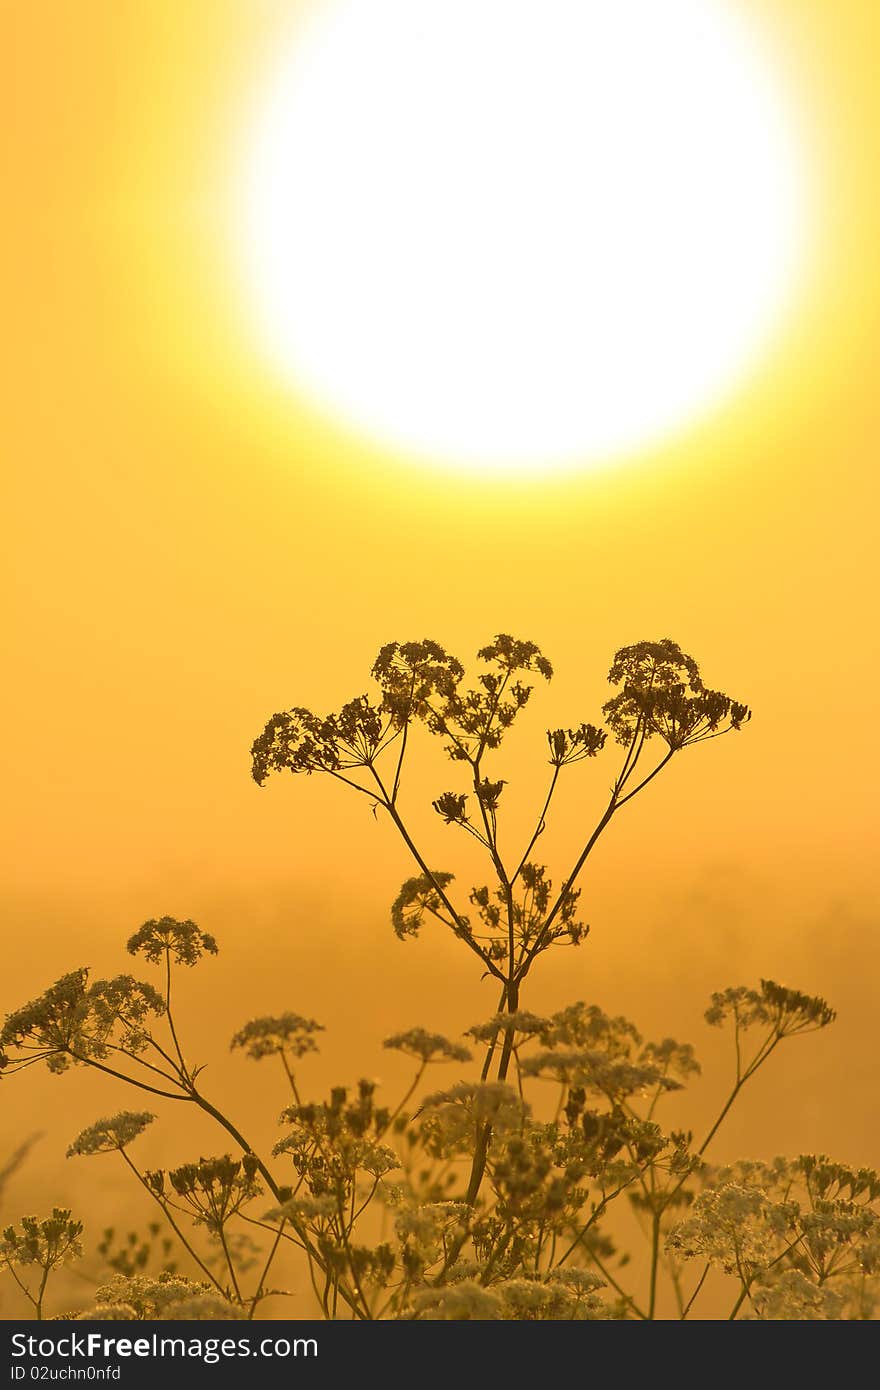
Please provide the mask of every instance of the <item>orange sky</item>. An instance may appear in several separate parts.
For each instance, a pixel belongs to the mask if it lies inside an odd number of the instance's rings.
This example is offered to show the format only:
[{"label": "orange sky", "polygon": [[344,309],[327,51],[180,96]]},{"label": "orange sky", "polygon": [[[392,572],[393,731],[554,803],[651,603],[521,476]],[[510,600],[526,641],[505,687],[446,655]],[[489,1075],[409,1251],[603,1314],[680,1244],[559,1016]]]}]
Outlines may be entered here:
[{"label": "orange sky", "polygon": [[[4,963],[1,1008],[12,1007],[76,964],[123,970],[122,940],[147,916],[194,917],[225,949],[190,986],[193,1015],[207,1023],[204,1054],[217,1062],[214,1086],[240,1092],[242,1111],[258,1115],[245,1064],[224,1059],[225,1040],[246,1016],[288,1007],[320,1016],[332,1031],[316,1077],[343,1076],[353,1047],[366,1069],[397,1077],[378,1045],[385,1034],[418,1021],[451,1033],[494,1008],[452,946],[432,936],[404,947],[391,936],[386,910],[409,866],[386,828],[332,785],[278,780],[260,794],[249,779],[248,746],[272,710],[299,702],[325,709],[362,690],[376,649],[388,639],[433,635],[464,657],[500,629],[540,641],[559,674],[517,733],[506,769],[531,786],[542,774],[544,727],[598,716],[610,654],[623,642],[669,634],[697,656],[709,681],[752,703],[756,717],[746,732],[690,754],[616,825],[584,892],[593,933],[579,958],[543,969],[533,1002],[551,1008],[585,996],[662,1032],[679,1032],[720,1068],[723,1054],[699,1022],[707,991],[767,974],[828,996],[842,1014],[833,1031],[794,1047],[725,1131],[724,1151],[826,1149],[847,1160],[879,1160],[869,1089],[875,1085],[876,890],[868,869],[877,761],[876,488],[880,198],[875,169],[880,103],[875,77],[880,13],[872,0],[742,0],[776,27],[803,107],[824,200],[823,242],[812,276],[773,356],[717,410],[670,443],[602,472],[539,481],[448,478],[371,450],[318,419],[271,373],[248,325],[230,249],[230,150],[291,5],[210,0],[60,0],[39,4],[0,5],[3,119],[4,489]],[[94,1176],[60,1162],[64,1144],[93,1114],[127,1103],[85,1079],[28,1077],[1,1087],[0,1156],[23,1128],[48,1131],[16,1191],[84,1200]],[[439,763],[411,786],[413,813],[438,864],[457,850],[418,792],[438,793],[451,779]],[[611,777],[610,764],[582,769],[583,795],[598,809]],[[577,795],[550,849],[558,870],[575,834]],[[708,1114],[708,1080],[694,1101]]]}]

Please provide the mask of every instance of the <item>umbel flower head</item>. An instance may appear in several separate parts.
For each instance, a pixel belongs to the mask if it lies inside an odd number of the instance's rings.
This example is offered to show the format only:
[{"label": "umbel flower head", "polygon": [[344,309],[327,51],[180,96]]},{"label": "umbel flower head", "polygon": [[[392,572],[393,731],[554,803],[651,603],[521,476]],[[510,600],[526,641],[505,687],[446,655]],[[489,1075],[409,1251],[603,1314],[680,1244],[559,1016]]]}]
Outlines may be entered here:
[{"label": "umbel flower head", "polygon": [[110,1118],[100,1119],[80,1133],[67,1149],[67,1156],[85,1156],[122,1150],[142,1133],[156,1119],[155,1115],[149,1112],[134,1112],[122,1111]]},{"label": "umbel flower head", "polygon": [[[515,638],[508,634],[498,634],[489,644],[478,651],[477,658],[486,668],[478,672],[476,684],[472,689],[461,689],[463,674],[460,664],[449,657],[450,674],[435,680],[435,687],[412,705],[411,714],[423,720],[431,732],[448,738],[446,749],[452,761],[467,761],[476,766],[485,751],[498,748],[519,712],[528,703],[533,687],[520,677],[534,673],[549,681],[553,673],[552,666],[534,642]],[[403,713],[399,694],[391,692],[392,707]],[[491,783],[484,790],[490,795]]]},{"label": "umbel flower head", "polygon": [[585,1320],[608,1319],[609,1309],[595,1292],[604,1282],[586,1271],[562,1269],[551,1272],[545,1280],[537,1276],[507,1280],[498,1287],[504,1306],[503,1317],[507,1320]]},{"label": "umbel flower head", "polygon": [[568,729],[560,728],[548,731],[547,738],[551,756],[550,761],[552,765],[558,768],[597,756],[607,742],[607,732],[587,723],[583,723],[576,728]]},{"label": "umbel flower head", "polygon": [[769,1266],[774,1255],[776,1236],[789,1230],[793,1219],[793,1211],[783,1203],[772,1203],[760,1189],[730,1182],[703,1192],[696,1197],[689,1217],[674,1228],[667,1237],[666,1248],[682,1260],[697,1258],[719,1266],[727,1273],[742,1271],[750,1276]]},{"label": "umbel flower head", "polygon": [[89,970],[83,968],[64,975],[41,995],[7,1016],[0,1034],[0,1066],[15,1069],[43,1060],[52,1072],[62,1072],[71,1064],[106,1057],[111,1045],[120,1047],[132,1055],[144,1050],[149,1040],[148,1018],[165,1013],[165,1002],[153,986],[125,975],[89,983]]},{"label": "umbel flower head", "polygon": [[762,1275],[757,1282],[750,1301],[758,1320],[835,1320],[841,1317],[844,1298],[832,1288],[819,1286],[797,1269],[776,1269]]},{"label": "umbel flower head", "polygon": [[473,1280],[463,1280],[457,1283],[424,1288],[416,1293],[413,1299],[413,1317],[422,1320],[501,1320],[504,1316],[504,1305],[498,1294],[483,1287]]},{"label": "umbel flower head", "polygon": [[302,707],[274,714],[252,746],[252,777],[261,787],[273,771],[336,773],[369,765],[397,733],[396,720],[383,705],[374,705],[364,694],[346,703],[339,713],[321,717]]},{"label": "umbel flower head", "polygon": [[216,955],[218,951],[217,942],[213,936],[200,930],[192,920],[181,921],[168,916],[145,922],[128,940],[127,949],[130,954],[143,954],[150,963],[160,963],[167,957],[176,963],[192,967],[197,963],[205,953]]},{"label": "umbel flower head", "polygon": [[254,1154],[246,1152],[239,1159],[227,1154],[214,1158],[200,1158],[198,1162],[185,1164],[166,1173],[163,1169],[145,1173],[145,1181],[155,1196],[162,1198],[171,1190],[189,1209],[196,1224],[202,1225],[215,1234],[221,1231],[225,1222],[240,1211],[242,1207],[262,1192],[256,1177],[259,1162]]},{"label": "umbel flower head", "polygon": [[374,1104],[375,1083],[363,1078],[352,1096],[346,1087],[333,1087],[328,1103],[297,1104],[286,1108],[280,1119],[292,1127],[290,1132],[274,1146],[273,1154],[289,1154],[297,1173],[307,1182],[309,1195],[317,1198],[354,1190],[360,1170],[378,1178],[400,1166],[399,1157],[390,1147],[380,1142],[392,1117],[388,1110]]},{"label": "umbel flower head", "polygon": [[411,718],[430,718],[436,705],[452,699],[465,672],[461,662],[446,652],[440,644],[430,639],[402,643],[391,642],[381,648],[372,669],[372,675],[383,691],[383,706],[401,725]]},{"label": "umbel flower head", "polygon": [[425,1097],[422,1103],[420,1127],[420,1140],[431,1157],[444,1159],[472,1151],[473,1136],[478,1126],[489,1124],[496,1139],[510,1131],[520,1131],[529,1110],[514,1088],[506,1083],[497,1081],[477,1082],[461,1081],[448,1089]]},{"label": "umbel flower head", "polygon": [[82,1223],[73,1219],[69,1209],[53,1208],[51,1215],[43,1220],[33,1216],[22,1217],[19,1229],[11,1225],[0,1231],[0,1260],[21,1266],[36,1265],[48,1269],[79,1257],[83,1253],[79,1238],[83,1229]]},{"label": "umbel flower head", "polygon": [[513,1013],[496,1013],[484,1023],[477,1024],[466,1030],[466,1035],[474,1038],[477,1042],[486,1043],[494,1041],[499,1034],[510,1033],[521,1042],[540,1035],[551,1025],[548,1019],[523,1010],[519,1010]]},{"label": "umbel flower head", "polygon": [[710,1007],[704,1016],[710,1025],[719,1026],[727,1019],[732,1017],[739,1028],[746,1029],[757,1024],[771,1027],[779,1037],[825,1028],[835,1020],[837,1014],[822,997],[811,996],[780,985],[771,980],[761,980],[760,991],[741,987],[729,988],[722,992],[712,993]]},{"label": "umbel flower head", "polygon": [[451,1042],[442,1035],[431,1033],[419,1027],[415,1027],[405,1032],[399,1033],[385,1039],[383,1045],[386,1048],[400,1051],[425,1063],[436,1061],[453,1061],[466,1062],[470,1060],[472,1055],[466,1047]]},{"label": "umbel flower head", "polygon": [[640,734],[647,738],[657,734],[674,751],[730,730],[738,730],[752,717],[748,707],[704,686],[696,661],[668,638],[657,642],[644,641],[619,649],[609,671],[609,682],[622,688],[602,707],[607,723],[619,743],[627,745]]},{"label": "umbel flower head", "polygon": [[234,1036],[229,1047],[241,1050],[254,1061],[276,1054],[288,1054],[298,1058],[310,1052],[317,1052],[318,1048],[314,1036],[315,1032],[324,1031],[323,1025],[312,1019],[305,1018],[293,1012],[287,1012],[279,1016],[268,1016],[255,1019],[244,1025]]},{"label": "umbel flower head", "polygon": [[445,921],[442,913],[443,905],[438,889],[443,890],[455,879],[452,873],[434,870],[430,878],[425,874],[420,874],[405,880],[391,908],[392,927],[400,940],[408,936],[416,936],[424,920],[426,912]]},{"label": "umbel flower head", "polygon": [[94,1307],[79,1315],[81,1319],[119,1320],[234,1319],[247,1316],[242,1309],[224,1299],[207,1283],[194,1281],[176,1273],[163,1272],[157,1276],[138,1274],[131,1276],[118,1275],[96,1290]]}]

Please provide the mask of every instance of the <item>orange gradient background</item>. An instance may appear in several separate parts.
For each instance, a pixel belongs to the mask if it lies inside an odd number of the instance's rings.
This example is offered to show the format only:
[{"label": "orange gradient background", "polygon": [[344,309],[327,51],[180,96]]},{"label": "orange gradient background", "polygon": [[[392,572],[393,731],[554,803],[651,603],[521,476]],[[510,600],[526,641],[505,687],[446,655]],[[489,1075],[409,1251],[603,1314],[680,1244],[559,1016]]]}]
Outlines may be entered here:
[{"label": "orange gradient background", "polygon": [[[522,718],[498,767],[524,795],[536,796],[546,774],[544,728],[598,717],[611,655],[622,643],[669,635],[699,658],[706,680],[753,705],[749,729],[685,755],[616,821],[583,886],[588,944],[538,968],[529,1005],[550,1010],[582,997],[631,1016],[645,1031],[694,1041],[705,1068],[685,1111],[696,1124],[709,1116],[731,1069],[725,1041],[701,1022],[709,991],[767,976],[827,997],[841,1015],[828,1033],[785,1046],[718,1135],[719,1157],[824,1150],[845,1161],[877,1164],[877,892],[869,864],[876,813],[878,654],[876,608],[880,185],[877,180],[879,10],[872,0],[744,0],[784,52],[822,192],[822,227],[814,269],[775,349],[723,405],[672,441],[601,471],[537,479],[443,475],[379,453],[309,411],[279,379],[255,340],[235,267],[232,165],[256,89],[297,6],[232,0],[54,0],[0,5],[3,168],[4,621],[2,1010],[14,1008],[65,971],[90,962],[101,975],[129,968],[123,940],[148,916],[192,917],[220,939],[221,955],[186,978],[179,991],[193,1053],[209,1065],[204,1088],[267,1145],[284,1098],[279,1079],[228,1053],[228,1037],[246,1018],[289,1008],[321,1018],[329,1033],[304,1089],[373,1073],[397,1088],[406,1069],[380,1048],[383,1036],[416,1023],[454,1035],[495,1008],[467,955],[435,931],[403,945],[392,936],[387,910],[410,863],[364,800],[320,779],[275,779],[262,792],[250,781],[248,747],[272,711],[300,703],[325,711],[367,688],[369,667],[382,642],[431,635],[464,659],[499,630],[539,641],[558,673]],[[145,1219],[123,1170],[107,1160],[64,1162],[64,1147],[87,1122],[135,1103],[131,1094],[78,1072],[57,1079],[35,1071],[0,1083],[0,1158],[32,1130],[45,1135],[4,1194],[3,1219],[64,1201],[99,1227]],[[428,806],[456,777],[437,751],[419,745],[404,801],[436,867],[468,865],[469,855]],[[545,851],[557,878],[607,795],[615,754],[573,770]],[[202,1121],[173,1111],[140,1142],[145,1162],[179,1161],[224,1147]]]}]

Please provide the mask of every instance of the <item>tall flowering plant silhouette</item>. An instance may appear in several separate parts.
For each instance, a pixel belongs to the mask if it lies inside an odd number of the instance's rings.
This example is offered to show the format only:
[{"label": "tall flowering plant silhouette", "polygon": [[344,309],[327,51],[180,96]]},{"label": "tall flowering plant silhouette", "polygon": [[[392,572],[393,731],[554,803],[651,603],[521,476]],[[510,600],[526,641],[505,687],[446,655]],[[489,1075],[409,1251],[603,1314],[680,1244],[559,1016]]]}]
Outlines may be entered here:
[{"label": "tall flowering plant silhouette", "polygon": [[[140,1260],[118,1260],[80,1316],[122,1319],[252,1317],[286,1292],[273,1281],[285,1259],[304,1271],[318,1314],[329,1319],[558,1320],[689,1318],[711,1298],[726,1298],[729,1318],[871,1318],[880,1304],[880,1179],[872,1170],[848,1168],[820,1155],[714,1167],[707,1153],[732,1105],[783,1044],[830,1026],[835,1013],[825,1001],[767,979],[718,991],[711,998],[705,1022],[731,1030],[734,1066],[714,1119],[702,1135],[662,1124],[668,1097],[682,1091],[701,1072],[693,1047],[674,1038],[646,1041],[632,1022],[580,1001],[543,1016],[528,1009],[525,988],[540,956],[586,940],[580,900],[584,868],[611,822],[686,750],[745,727],[748,707],[705,685],[696,662],[669,639],[632,644],[615,653],[602,719],[546,731],[547,780],[522,842],[510,849],[504,814],[515,792],[501,760],[505,737],[553,667],[534,643],[501,634],[479,652],[475,676],[435,641],[388,643],[371,668],[376,688],[325,717],[300,706],[273,716],[252,746],[252,775],[261,786],[273,773],[323,774],[362,798],[402,841],[413,863],[390,908],[391,927],[407,943],[431,923],[449,932],[498,991],[494,1009],[459,1041],[414,1025],[384,1040],[414,1068],[403,1095],[387,1104],[372,1080],[334,1086],[324,1099],[309,1099],[302,1077],[320,1042],[321,1023],[293,1009],[240,1024],[230,1046],[280,1089],[280,1138],[262,1155],[203,1086],[204,1065],[193,1055],[177,1014],[177,971],[206,967],[218,943],[192,921],[164,917],[145,922],[126,944],[153,971],[156,985],[125,975],[93,981],[85,967],[67,973],[36,999],[10,1012],[0,1033],[0,1068],[7,1077],[41,1063],[58,1076],[86,1067],[133,1088],[148,1109],[121,1111],[88,1125],[69,1145],[68,1156],[123,1164],[174,1244],[175,1264],[149,1272],[149,1243],[133,1240]],[[485,877],[463,892],[435,849],[416,841],[405,790],[416,725],[440,742],[451,765],[450,784],[431,797],[438,837],[467,835],[485,856]],[[41,1317],[48,1276],[80,1251],[80,1225],[61,1207],[43,1222],[32,1216],[2,1232],[0,1262]],[[581,828],[580,848],[560,872],[537,860],[562,780],[617,750],[607,796]],[[195,1106],[215,1123],[231,1151],[150,1168],[137,1155],[173,1102]],[[644,1256],[631,1264],[620,1233],[634,1222]],[[29,1263],[39,1270],[36,1285],[22,1273]]]},{"label": "tall flowering plant silhouette", "polygon": [[[405,882],[392,908],[393,927],[400,937],[415,936],[429,914],[463,942],[501,986],[499,1013],[516,1014],[523,985],[538,956],[557,944],[579,945],[589,930],[578,918],[579,878],[598,841],[616,815],[681,752],[709,739],[740,730],[751,716],[747,706],[705,686],[696,661],[670,639],[629,645],[616,652],[608,677],[616,692],[602,708],[612,737],[623,750],[607,804],[586,832],[582,849],[555,891],[547,866],[535,863],[531,857],[546,828],[561,775],[604,752],[609,732],[589,722],[547,731],[550,781],[527,844],[512,859],[502,852],[499,821],[509,780],[488,775],[487,764],[530,699],[536,678],[550,681],[554,668],[535,643],[501,634],[477,653],[479,667],[474,684],[466,684],[464,665],[433,640],[388,644],[381,649],[371,671],[381,693],[372,700],[365,694],[323,719],[302,708],[274,715],[252,747],[253,777],[261,786],[272,772],[325,773],[365,796],[388,816],[421,872]],[[418,721],[441,741],[450,760],[464,772],[465,786],[441,792],[432,804],[441,819],[477,840],[486,853],[492,882],[471,889],[468,912],[453,902],[453,874],[432,869],[403,818],[400,795],[410,728]],[[511,1066],[512,1034],[499,1028],[488,1041],[482,1076],[506,1081]],[[486,1126],[474,1159],[467,1200],[473,1201],[483,1176],[490,1126]],[[664,751],[652,758],[655,743]]]}]

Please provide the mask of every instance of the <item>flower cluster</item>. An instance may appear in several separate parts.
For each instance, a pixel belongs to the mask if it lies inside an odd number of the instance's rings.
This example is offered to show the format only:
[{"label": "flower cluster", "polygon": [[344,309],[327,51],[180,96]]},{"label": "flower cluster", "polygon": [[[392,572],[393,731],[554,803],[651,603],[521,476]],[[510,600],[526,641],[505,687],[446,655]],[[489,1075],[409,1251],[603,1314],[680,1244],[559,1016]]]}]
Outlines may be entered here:
[{"label": "flower cluster", "polygon": [[743,987],[729,988],[722,992],[713,993],[710,1006],[705,1015],[706,1021],[713,1026],[719,1026],[730,1017],[739,1028],[744,1030],[759,1024],[770,1028],[780,1039],[794,1034],[821,1029],[832,1023],[837,1015],[823,998],[808,995],[779,985],[772,980],[762,980],[759,991]]},{"label": "flower cluster", "polygon": [[338,713],[321,717],[302,707],[274,714],[252,746],[252,776],[258,785],[263,785],[272,772],[285,771],[300,773],[324,772],[334,774],[370,766],[400,731],[397,722],[383,707],[372,704],[366,694],[347,702]]},{"label": "flower cluster", "polygon": [[229,1047],[241,1050],[253,1060],[260,1060],[270,1055],[286,1054],[298,1058],[319,1050],[313,1034],[323,1031],[323,1025],[292,1012],[287,1012],[279,1016],[266,1016],[248,1022],[234,1036]]},{"label": "flower cluster", "polygon": [[577,918],[580,890],[570,889],[560,898],[552,924],[547,921],[553,886],[545,867],[526,860],[518,869],[523,891],[516,895],[503,886],[493,890],[486,885],[472,889],[469,897],[487,934],[479,938],[493,960],[504,960],[510,952],[509,935],[512,923],[514,944],[520,961],[530,950],[547,949],[555,942],[564,941],[575,946],[580,945],[589,933],[589,926]]},{"label": "flower cluster", "polygon": [[697,1196],[688,1218],[670,1231],[667,1248],[681,1259],[701,1258],[738,1278],[742,1287],[741,1300],[748,1300],[751,1315],[762,1319],[819,1319],[858,1316],[880,1296],[880,1178],[872,1169],[855,1170],[821,1156],[803,1155],[793,1160],[778,1158],[768,1163],[749,1161],[718,1169],[703,1168],[704,1191]]},{"label": "flower cluster", "polygon": [[385,1038],[383,1047],[400,1051],[425,1063],[436,1061],[449,1061],[466,1062],[470,1060],[472,1055],[466,1047],[453,1043],[440,1034],[431,1033],[419,1027]]},{"label": "flower cluster", "polygon": [[613,1104],[619,1104],[633,1096],[657,1089],[665,1091],[679,1089],[681,1085],[655,1064],[632,1062],[622,1058],[609,1057],[602,1052],[586,1050],[561,1051],[554,1049],[537,1053],[521,1060],[522,1076],[549,1079],[604,1096]]},{"label": "flower cluster", "polygon": [[66,974],[40,996],[8,1015],[0,1032],[0,1066],[18,1067],[43,1060],[52,1072],[63,1072],[70,1064],[105,1058],[113,1046],[131,1054],[142,1052],[149,1042],[148,1020],[165,1012],[165,1002],[152,986],[126,975],[89,983],[89,971],[84,968]]},{"label": "flower cluster", "polygon": [[[444,904],[440,895],[454,879],[454,874],[434,870],[429,878],[425,873],[406,879],[391,907],[391,920],[395,934],[402,940],[409,936],[415,937],[423,923],[425,914],[429,913],[443,922],[449,924],[444,911]],[[463,930],[467,923],[462,920],[460,924]]]},{"label": "flower cluster", "polygon": [[200,1158],[198,1163],[188,1163],[167,1172],[162,1170],[148,1171],[145,1176],[148,1187],[158,1197],[164,1200],[179,1198],[189,1210],[195,1223],[204,1226],[213,1234],[222,1234],[225,1224],[262,1191],[257,1179],[258,1161],[253,1153],[244,1153],[239,1160],[227,1154],[212,1159]]},{"label": "flower cluster", "polygon": [[413,718],[431,719],[436,704],[453,698],[464,673],[462,664],[431,639],[401,643],[391,642],[382,647],[372,668],[372,675],[382,689],[384,707],[402,726]]},{"label": "flower cluster", "polygon": [[247,1316],[242,1308],[219,1295],[208,1283],[193,1280],[178,1274],[164,1272],[156,1276],[137,1274],[127,1277],[120,1274],[96,1289],[94,1306],[78,1316],[85,1320],[119,1320],[123,1321],[241,1319]]},{"label": "flower cluster", "polygon": [[475,1133],[481,1125],[491,1125],[495,1138],[521,1128],[527,1109],[514,1089],[506,1083],[461,1081],[451,1088],[428,1095],[422,1103],[419,1137],[425,1151],[433,1157],[446,1159],[472,1151]]},{"label": "flower cluster", "polygon": [[276,1155],[289,1154],[298,1175],[306,1182],[308,1191],[312,1197],[329,1196],[340,1202],[346,1201],[356,1186],[359,1173],[365,1173],[377,1180],[400,1165],[396,1152],[381,1141],[392,1117],[387,1110],[375,1105],[375,1084],[362,1079],[353,1098],[345,1087],[334,1087],[328,1101],[321,1104],[294,1105],[286,1108],[281,1121],[291,1126],[289,1133],[273,1148]]},{"label": "flower cluster", "polygon": [[785,1237],[792,1229],[793,1211],[783,1203],[771,1203],[759,1189],[741,1186],[735,1183],[726,1183],[697,1195],[688,1219],[676,1226],[667,1238],[667,1249],[682,1259],[699,1258],[747,1281],[751,1281],[759,1271],[767,1267],[774,1255],[778,1236]]},{"label": "flower cluster", "polygon": [[476,657],[488,668],[478,673],[476,687],[463,691],[464,667],[435,642],[390,643],[381,649],[372,673],[383,689],[383,706],[401,726],[414,718],[423,721],[431,732],[447,740],[446,749],[453,761],[465,761],[477,766],[485,751],[497,748],[521,709],[527,704],[533,688],[519,677],[533,672],[548,680],[552,677],[552,667],[535,643],[500,634],[478,652]]},{"label": "flower cluster", "polygon": [[528,1039],[538,1037],[550,1026],[548,1019],[523,1010],[518,1010],[512,1013],[495,1014],[485,1022],[474,1025],[467,1030],[467,1035],[473,1037],[477,1042],[492,1043],[499,1034],[508,1034],[522,1042]]},{"label": "flower cluster", "polygon": [[669,638],[658,642],[644,641],[619,649],[609,671],[609,682],[622,688],[602,707],[607,722],[619,744],[629,744],[639,737],[659,736],[673,752],[729,730],[739,730],[751,717],[748,707],[719,692],[707,688],[702,681],[697,663]]},{"label": "flower cluster", "polygon": [[67,1149],[67,1156],[86,1156],[123,1150],[147,1128],[156,1117],[152,1113],[123,1111],[107,1119],[99,1120],[81,1132]]},{"label": "flower cluster", "polygon": [[217,955],[218,945],[213,936],[200,930],[195,923],[189,920],[180,921],[169,916],[165,916],[144,923],[128,940],[127,949],[130,954],[143,954],[150,963],[156,964],[168,959],[191,968],[206,954]]},{"label": "flower cluster", "polygon": [[41,1219],[31,1215],[23,1217],[18,1228],[11,1225],[0,1231],[0,1261],[10,1265],[26,1266],[35,1265],[46,1271],[81,1255],[82,1250],[79,1238],[83,1230],[82,1223],[72,1218],[71,1211],[65,1208],[53,1208],[51,1216]]},{"label": "flower cluster", "polygon": [[559,768],[596,756],[604,747],[607,740],[607,733],[591,724],[583,723],[573,729],[559,729],[548,731],[547,738],[551,756],[550,761],[554,767]]},{"label": "flower cluster", "polygon": [[535,1275],[504,1280],[489,1288],[472,1278],[439,1285],[429,1285],[415,1289],[411,1301],[411,1316],[418,1320],[547,1320],[558,1321],[608,1319],[609,1309],[597,1293],[604,1281],[583,1271],[557,1270],[543,1277]]}]

